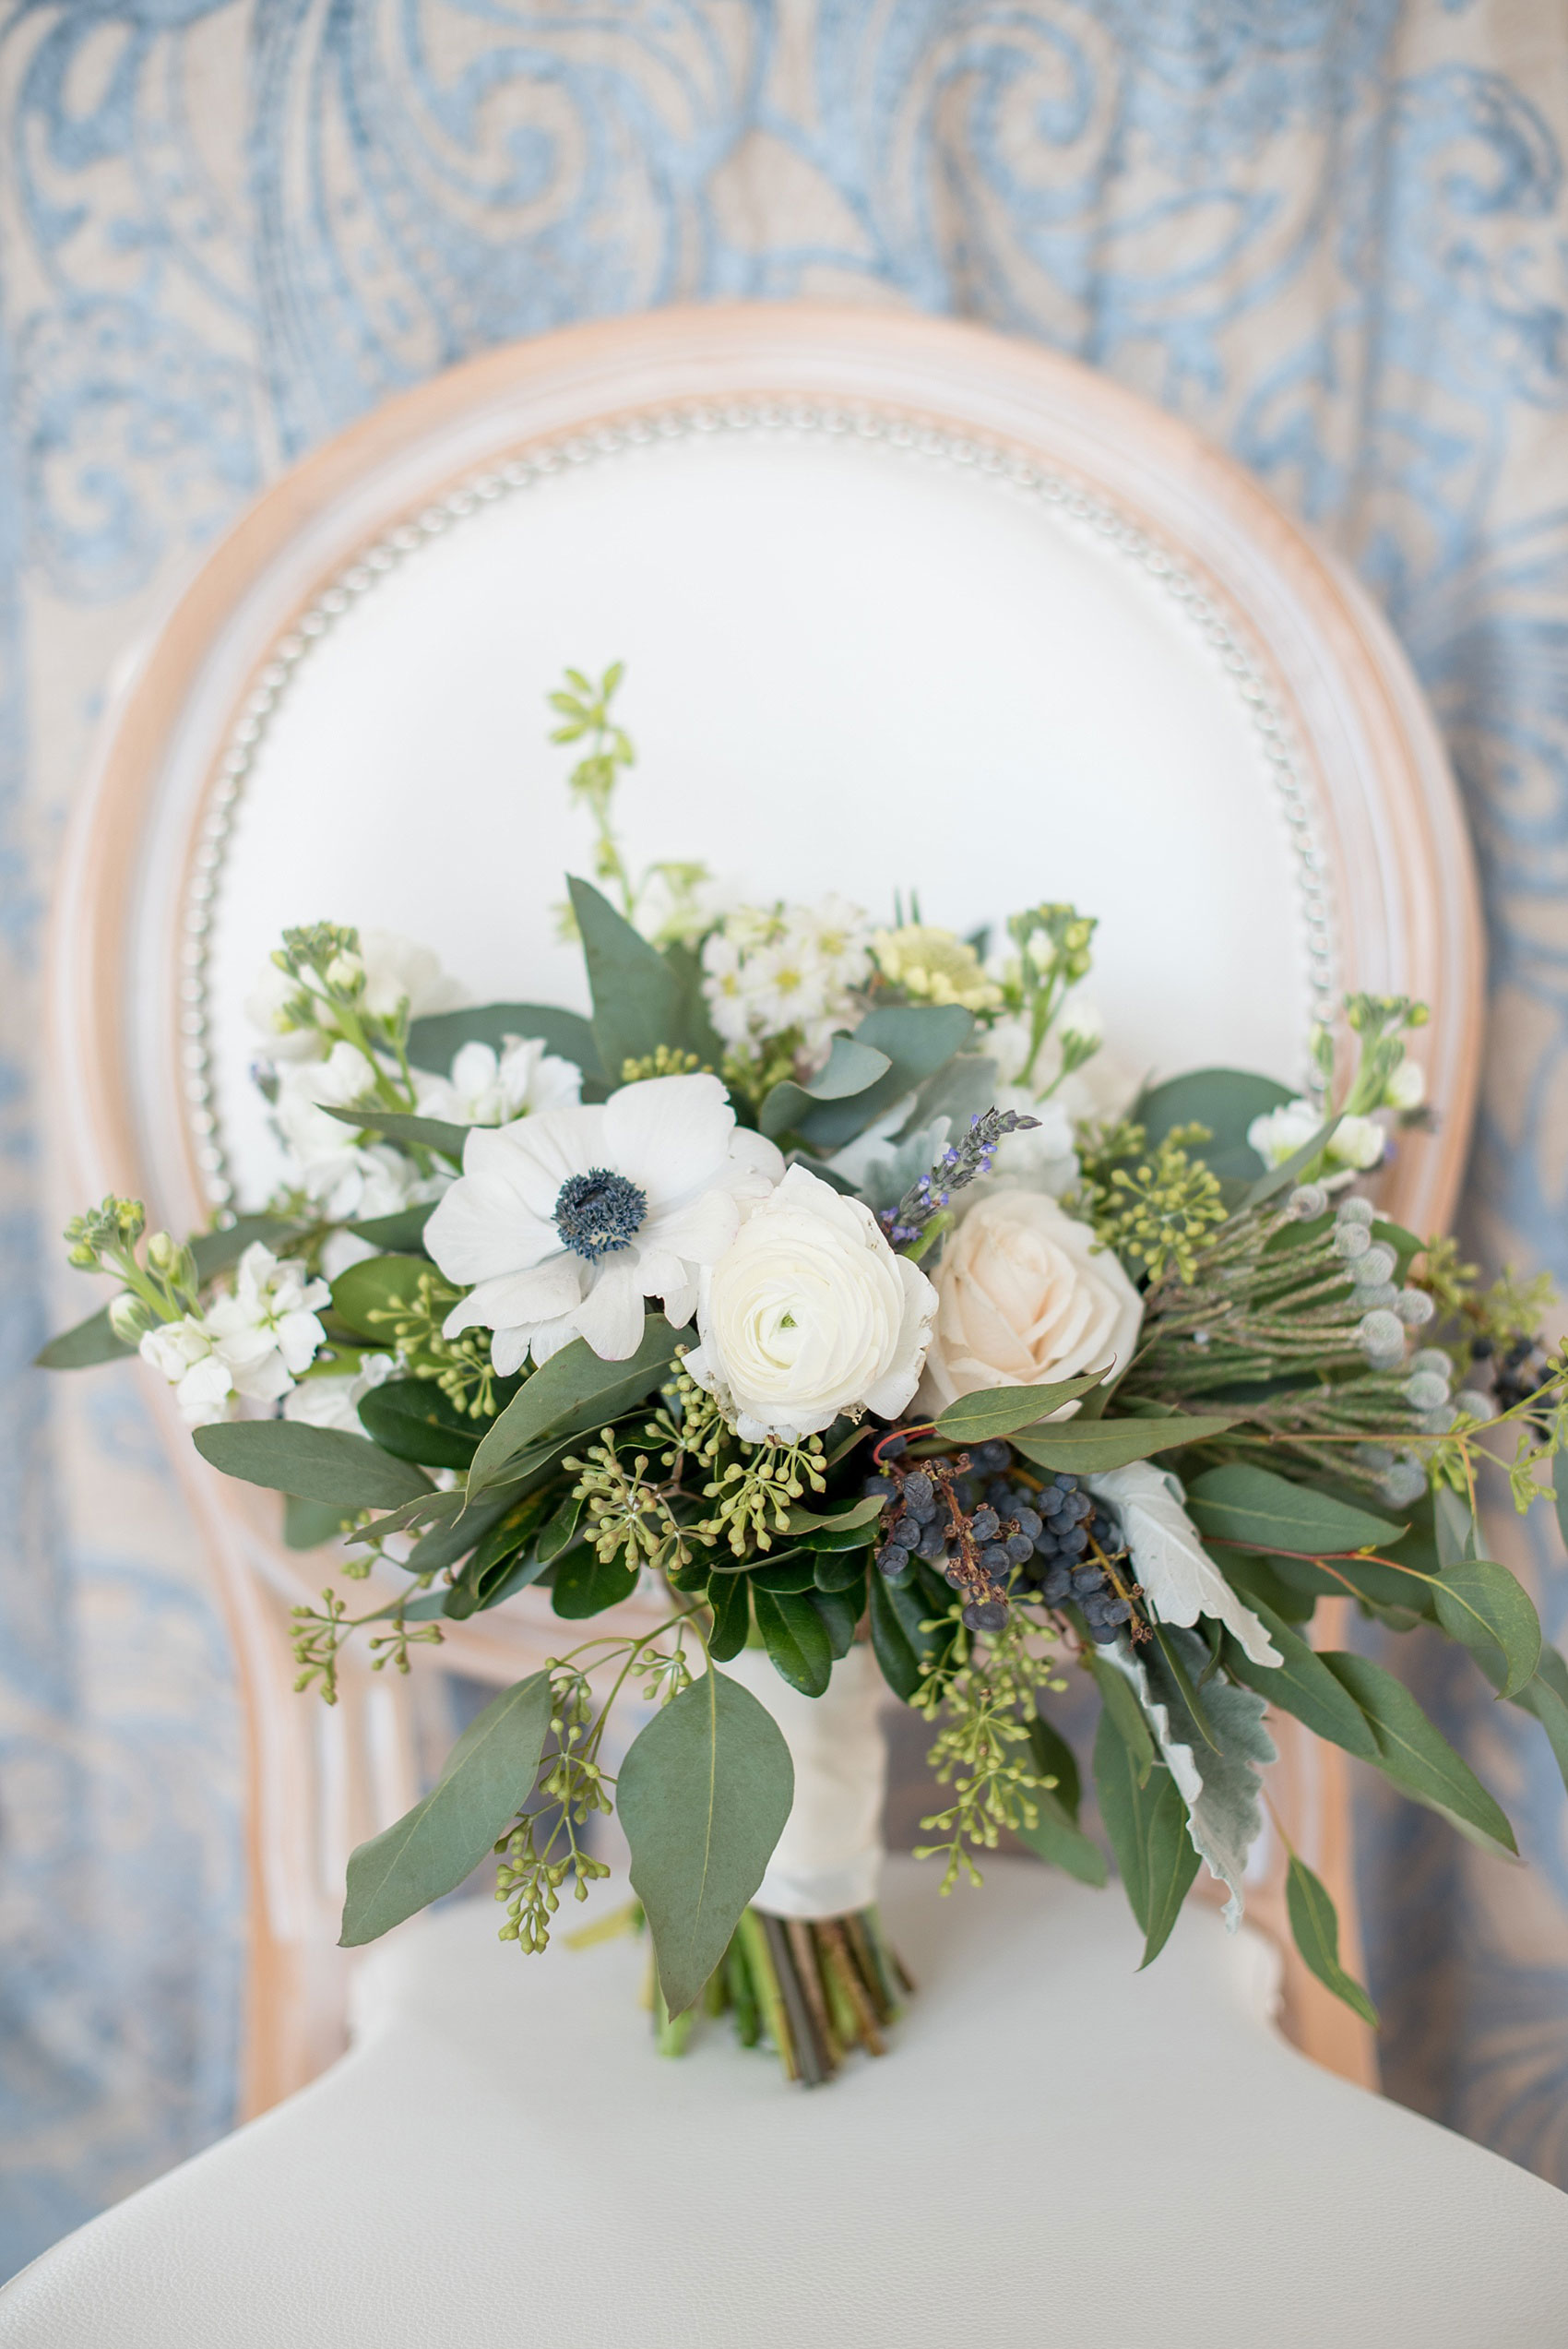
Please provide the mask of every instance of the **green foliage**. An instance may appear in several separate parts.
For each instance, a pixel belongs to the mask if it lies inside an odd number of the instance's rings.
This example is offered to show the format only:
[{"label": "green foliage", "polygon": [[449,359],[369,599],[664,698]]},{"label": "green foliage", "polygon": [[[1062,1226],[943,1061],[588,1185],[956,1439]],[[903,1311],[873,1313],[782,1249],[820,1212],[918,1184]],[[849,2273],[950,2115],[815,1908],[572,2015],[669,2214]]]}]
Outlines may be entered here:
[{"label": "green foliage", "polygon": [[1286,1552],[1307,1557],[1340,1556],[1396,1542],[1407,1528],[1266,1470],[1243,1463],[1229,1463],[1205,1472],[1188,1485],[1187,1510],[1206,1538],[1249,1550]]},{"label": "green foliage", "polygon": [[1225,1645],[1225,1664],[1231,1676],[1268,1701],[1301,1721],[1314,1734],[1369,1761],[1378,1762],[1381,1751],[1369,1722],[1356,1700],[1306,1640],[1253,1592],[1248,1599],[1283,1660],[1278,1667],[1256,1664],[1229,1634]]},{"label": "green foliage", "polygon": [[974,1030],[974,1016],[958,1006],[909,1005],[874,1008],[855,1030],[853,1043],[885,1056],[889,1065],[875,1081],[845,1100],[821,1100],[801,1117],[797,1130],[813,1150],[826,1153],[838,1150],[868,1127],[964,1048]]},{"label": "green foliage", "polygon": [[431,1491],[429,1481],[411,1462],[393,1458],[365,1437],[286,1420],[225,1422],[195,1429],[194,1441],[201,1455],[224,1473],[263,1486],[348,1509],[388,1508]]},{"label": "green foliage", "polygon": [[1184,1283],[1194,1279],[1200,1252],[1227,1214],[1219,1180],[1206,1161],[1192,1154],[1194,1145],[1210,1140],[1209,1129],[1200,1125],[1174,1126],[1153,1148],[1146,1148],[1139,1127],[1118,1127],[1109,1142],[1080,1133],[1080,1181],[1068,1203],[1074,1212],[1091,1224],[1100,1246],[1115,1252],[1129,1270],[1156,1282],[1170,1270]]},{"label": "green foliage", "polygon": [[636,762],[631,739],[612,715],[612,705],[624,675],[624,664],[618,662],[608,667],[597,685],[577,669],[566,669],[564,686],[549,695],[550,706],[564,721],[550,733],[552,742],[564,745],[586,741],[588,746],[566,780],[569,792],[589,813],[596,829],[596,876],[618,887],[628,919],[635,910],[636,891],[614,833],[612,818],[612,803],[621,774]]},{"label": "green foliage", "polygon": [[372,1131],[412,1153],[434,1152],[460,1166],[467,1139],[473,1128],[395,1108],[384,1109],[369,1103],[344,1108],[322,1103],[326,1114],[356,1131]]},{"label": "green foliage", "polygon": [[1111,1366],[1110,1363],[1083,1377],[1029,1386],[1001,1386],[959,1397],[940,1413],[934,1425],[937,1437],[946,1442],[968,1444],[1013,1436],[1019,1430],[1037,1426],[1064,1403],[1081,1396],[1098,1385]]},{"label": "green foliage", "polygon": [[609,1866],[587,1854],[578,1832],[595,1813],[608,1814],[613,1806],[597,1756],[603,1721],[595,1722],[593,1693],[586,1675],[566,1664],[551,1667],[550,1741],[553,1751],[539,1789],[543,1803],[554,1809],[543,1826],[539,1812],[526,1812],[502,1845],[494,1897],[507,1908],[499,1938],[517,1941],[524,1953],[540,1954],[548,1945],[550,1918],[557,1912],[562,1885],[570,1873],[576,1900],[586,1900],[588,1882],[609,1875]]},{"label": "green foliage", "polygon": [[479,1441],[479,1432],[442,1389],[431,1381],[410,1377],[389,1379],[366,1392],[358,1407],[361,1423],[374,1441],[393,1456],[430,1467],[465,1471],[471,1461]]},{"label": "green foliage", "polygon": [[1294,1939],[1305,1963],[1319,1981],[1375,2030],[1380,2025],[1377,2011],[1364,1989],[1341,1967],[1338,1951],[1338,1921],[1330,1895],[1316,1875],[1292,1853],[1287,1879],[1287,1903]]},{"label": "green foliage", "polygon": [[619,1072],[626,1062],[655,1055],[660,1046],[695,1054],[700,1065],[719,1066],[723,1049],[710,1024],[700,985],[700,967],[676,946],[662,952],[649,943],[588,883],[569,877],[568,888],[582,941],[593,1006],[593,1034],[600,1064],[607,1071]]},{"label": "green foliage", "polygon": [[651,1926],[660,1989],[672,2016],[693,2006],[725,1953],[742,1914],[757,1888],[790,1814],[795,1786],[789,1749],[770,1714],[747,1690],[712,1668],[665,1706],[636,1738],[622,1767],[616,1801],[631,1850],[631,1879]]},{"label": "green foliage", "polygon": [[1245,1138],[1253,1120],[1293,1099],[1291,1090],[1268,1078],[1229,1068],[1206,1068],[1187,1073],[1145,1091],[1134,1107],[1131,1117],[1144,1131],[1145,1140],[1133,1148],[1156,1150],[1180,1129],[1205,1128],[1203,1137],[1186,1145],[1218,1177],[1252,1182],[1264,1173],[1263,1163]]},{"label": "green foliage", "polygon": [[629,1598],[637,1586],[639,1567],[614,1556],[601,1556],[585,1541],[566,1552],[555,1564],[552,1584],[552,1610],[563,1619],[584,1621]]},{"label": "green foliage", "polygon": [[547,1443],[564,1441],[597,1428],[645,1398],[658,1384],[675,1358],[676,1337],[661,1316],[647,1315],[636,1353],[623,1362],[603,1362],[581,1338],[564,1347],[530,1375],[483,1437],[469,1471],[469,1500],[505,1477],[517,1459]]},{"label": "green foliage", "polygon": [[1048,1472],[1089,1474],[1105,1472],[1189,1446],[1206,1443],[1236,1425],[1241,1414],[1235,1412],[1161,1417],[1133,1416],[1086,1421],[1079,1419],[1018,1433],[1012,1437],[1016,1449],[1035,1465]]},{"label": "green foliage", "polygon": [[493,1416],[510,1382],[498,1382],[491,1363],[490,1332],[481,1329],[466,1330],[450,1341],[444,1335],[443,1324],[464,1293],[422,1258],[380,1254],[351,1266],[332,1284],[334,1314],[353,1332],[389,1352],[397,1353],[410,1378],[431,1382],[459,1412],[477,1421]]},{"label": "green foliage", "polygon": [[803,1084],[789,1079],[773,1083],[763,1099],[757,1122],[763,1133],[775,1139],[797,1127],[816,1103],[843,1102],[864,1093],[887,1072],[892,1064],[888,1054],[858,1038],[840,1033],[833,1038],[828,1061],[813,1081]]},{"label": "green foliage", "polygon": [[939,1662],[928,1657],[913,1704],[938,1731],[926,1758],[938,1784],[953,1788],[953,1804],[922,1818],[921,1829],[942,1840],[915,1849],[915,1856],[944,1858],[943,1892],[950,1891],[961,1875],[979,1884],[976,1852],[995,1849],[1003,1830],[1022,1833],[1039,1826],[1039,1792],[1053,1788],[1052,1775],[1038,1769],[1031,1736],[1039,1690],[1063,1688],[1054,1660],[1028,1644],[1053,1636],[1040,1633],[1015,1609],[1003,1629],[982,1643],[959,1624],[952,1628],[950,1652]]},{"label": "green foliage", "polygon": [[1512,1828],[1495,1800],[1431,1723],[1403,1684],[1368,1658],[1330,1651],[1322,1659],[1360,1709],[1373,1733],[1383,1771],[1408,1795],[1450,1820],[1467,1838],[1485,1849],[1518,1856]]},{"label": "green foliage", "polygon": [[775,1667],[787,1683],[811,1698],[821,1696],[828,1686],[834,1655],[825,1622],[807,1596],[768,1592],[752,1576],[753,1607],[756,1627]]},{"label": "green foliage", "polygon": [[1511,1572],[1494,1562],[1471,1558],[1451,1566],[1431,1585],[1437,1619],[1451,1637],[1467,1648],[1494,1680],[1501,1675],[1500,1696],[1510,1699],[1532,1681],[1541,1654],[1542,1636],[1538,1618],[1529,1596]]},{"label": "green foliage", "polygon": [[415,1067],[445,1076],[457,1053],[468,1043],[482,1043],[499,1054],[508,1038],[540,1039],[550,1054],[576,1065],[589,1083],[603,1083],[607,1072],[601,1069],[590,1023],[578,1014],[550,1006],[502,1003],[427,1016],[412,1022],[408,1038],[409,1058]]},{"label": "green foliage", "polygon": [[551,1718],[551,1685],[548,1672],[540,1672],[512,1687],[487,1706],[453,1747],[434,1789],[399,1821],[354,1851],[350,1860],[340,1946],[355,1948],[374,1939],[460,1884],[499,1838],[534,1788]]},{"label": "green foliage", "polygon": [[1093,1769],[1100,1809],[1130,1907],[1146,1938],[1141,1967],[1146,1967],[1163,1948],[1197,1872],[1200,1858],[1188,1835],[1185,1807],[1170,1770],[1158,1763],[1143,1771],[1108,1708],[1101,1712],[1095,1741]]}]

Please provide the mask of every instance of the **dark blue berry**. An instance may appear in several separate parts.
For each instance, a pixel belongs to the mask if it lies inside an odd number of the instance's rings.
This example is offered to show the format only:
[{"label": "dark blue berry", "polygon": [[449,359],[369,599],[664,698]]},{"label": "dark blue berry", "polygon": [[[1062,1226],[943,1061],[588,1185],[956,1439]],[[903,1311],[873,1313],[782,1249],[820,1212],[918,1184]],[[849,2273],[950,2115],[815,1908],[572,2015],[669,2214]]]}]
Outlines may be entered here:
[{"label": "dark blue berry", "polygon": [[992,1575],[1006,1575],[1012,1564],[1006,1545],[1001,1543],[983,1544],[979,1553],[980,1564]]},{"label": "dark blue berry", "polygon": [[1071,1590],[1071,1578],[1064,1568],[1055,1567],[1046,1575],[1040,1586],[1042,1598],[1050,1604],[1057,1604],[1067,1599]]},{"label": "dark blue berry", "polygon": [[962,1621],[968,1629],[994,1632],[1004,1628],[1007,1621],[1008,1610],[1004,1601],[986,1601],[968,1604],[962,1610]]},{"label": "dark blue berry", "polygon": [[999,1520],[994,1508],[987,1506],[976,1511],[972,1520],[971,1530],[976,1540],[983,1542],[993,1540],[999,1530]]},{"label": "dark blue berry", "polygon": [[972,1509],[976,1497],[976,1490],[972,1480],[967,1476],[960,1476],[953,1480],[952,1490],[953,1498],[960,1512],[967,1514]]},{"label": "dark blue berry", "polygon": [[863,1485],[863,1492],[866,1496],[879,1496],[890,1498],[895,1496],[897,1489],[895,1483],[890,1477],[879,1473],[866,1476]]},{"label": "dark blue berry", "polygon": [[1033,1556],[1033,1541],[1027,1533],[1020,1532],[1008,1538],[1004,1545],[1007,1557],[1015,1565],[1027,1565]]},{"label": "dark blue berry", "polygon": [[1059,1473],[1053,1479],[1055,1485],[1061,1492],[1070,1494],[1078,1491],[1078,1479],[1073,1475]]},{"label": "dark blue berry", "polygon": [[1087,1595],[1082,1602],[1082,1610],[1085,1621],[1091,1628],[1108,1621],[1108,1609],[1111,1604],[1109,1597],[1103,1593]]},{"label": "dark blue berry", "polygon": [[1127,1622],[1131,1618],[1132,1609],[1130,1603],[1123,1598],[1118,1597],[1110,1601],[1105,1606],[1102,1618],[1106,1623],[1115,1626]]},{"label": "dark blue berry", "polygon": [[913,1471],[904,1480],[904,1496],[906,1506],[912,1513],[922,1513],[934,1500],[934,1489],[931,1476],[922,1471]]},{"label": "dark blue berry", "polygon": [[1059,1547],[1063,1554],[1070,1556],[1080,1556],[1087,1546],[1088,1535],[1083,1526],[1075,1526],[1059,1537]]},{"label": "dark blue berry", "polygon": [[908,1550],[914,1550],[918,1545],[922,1529],[918,1520],[908,1513],[897,1519],[892,1526],[890,1537],[891,1541]]},{"label": "dark blue berry", "polygon": [[1107,1645],[1114,1643],[1118,1636],[1117,1627],[1108,1622],[1089,1627],[1091,1640],[1097,1644]]},{"label": "dark blue berry", "polygon": [[1016,1515],[1019,1532],[1032,1542],[1039,1538],[1043,1529],[1041,1518],[1033,1508],[1027,1506],[1020,1506]]},{"label": "dark blue berry", "polygon": [[908,1572],[910,1564],[909,1549],[895,1544],[889,1544],[877,1556],[876,1564],[885,1577],[890,1580],[899,1579]]},{"label": "dark blue berry", "polygon": [[1072,1588],[1076,1595],[1083,1596],[1102,1589],[1106,1583],[1103,1569],[1097,1565],[1092,1564],[1075,1570],[1071,1576]]},{"label": "dark blue berry", "polygon": [[883,1459],[897,1459],[906,1450],[909,1439],[904,1434],[897,1434],[885,1439],[876,1449]]},{"label": "dark blue berry", "polygon": [[939,1525],[933,1523],[924,1527],[916,1552],[921,1558],[931,1563],[935,1563],[944,1558],[946,1544],[944,1532]]},{"label": "dark blue berry", "polygon": [[1011,1463],[1010,1449],[1006,1443],[999,1439],[989,1439],[971,1449],[971,1459],[974,1466],[983,1472],[992,1473],[1008,1468]]},{"label": "dark blue berry", "polygon": [[963,1587],[966,1578],[963,1569],[956,1563],[949,1563],[944,1569],[944,1580],[954,1588]]}]

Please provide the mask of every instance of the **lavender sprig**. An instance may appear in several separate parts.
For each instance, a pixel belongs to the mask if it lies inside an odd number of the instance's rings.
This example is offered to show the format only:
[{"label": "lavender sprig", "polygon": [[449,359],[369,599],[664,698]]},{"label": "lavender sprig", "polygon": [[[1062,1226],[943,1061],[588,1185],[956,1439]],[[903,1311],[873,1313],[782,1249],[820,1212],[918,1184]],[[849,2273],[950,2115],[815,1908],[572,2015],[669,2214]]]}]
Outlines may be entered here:
[{"label": "lavender sprig", "polygon": [[949,1145],[928,1174],[922,1175],[904,1195],[896,1207],[884,1211],[881,1219],[891,1243],[897,1249],[919,1239],[933,1217],[948,1207],[953,1193],[990,1173],[999,1141],[1009,1133],[1035,1128],[1040,1121],[1015,1112],[993,1108],[972,1115],[968,1131],[956,1145]]}]

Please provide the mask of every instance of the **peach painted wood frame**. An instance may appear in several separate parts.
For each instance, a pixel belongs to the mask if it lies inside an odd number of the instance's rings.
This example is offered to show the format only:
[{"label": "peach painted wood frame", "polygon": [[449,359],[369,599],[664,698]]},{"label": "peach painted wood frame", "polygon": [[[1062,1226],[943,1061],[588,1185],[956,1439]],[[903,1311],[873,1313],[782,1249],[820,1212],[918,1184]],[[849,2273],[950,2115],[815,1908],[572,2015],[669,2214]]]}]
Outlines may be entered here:
[{"label": "peach painted wood frame", "polygon": [[[1073,362],[977,328],[919,317],[810,305],[685,308],[560,332],[476,358],[381,408],[280,478],[218,546],[126,667],[71,833],[61,883],[52,964],[53,1019],[70,1169],[83,1197],[145,1195],[154,1221],[182,1231],[208,1221],[200,1139],[186,1114],[172,977],[180,955],[201,952],[170,925],[161,972],[133,953],[133,911],[155,873],[198,876],[220,757],[280,636],[341,579],[364,547],[490,469],[642,418],[748,402],[826,401],[964,435],[1022,467],[1046,466],[1177,554],[1208,602],[1268,675],[1313,785],[1331,875],[1342,984],[1424,996],[1434,1013],[1422,1047],[1440,1127],[1404,1151],[1387,1183],[1388,1210],[1417,1228],[1438,1229],[1453,1211],[1466,1154],[1482,1031],[1483,936],[1467,834],[1433,722],[1401,653],[1365,594],[1244,473],[1184,426]],[[244,2106],[255,2113],[314,2075],[341,2046],[347,1962],[333,1947],[346,1852],[414,1799],[416,1743],[408,1687],[351,1668],[335,1712],[292,1696],[288,1609],[316,1593],[323,1562],[282,1549],[270,1499],[217,1477],[196,1455],[163,1391],[152,1399],[212,1556],[244,1688],[248,1744],[250,1926]],[[1277,1798],[1295,1841],[1336,1893],[1351,1965],[1359,1963],[1345,1757],[1280,1720]],[[1305,2051],[1349,2078],[1376,2080],[1369,2034],[1306,1974],[1287,1946],[1277,1880],[1253,1905],[1285,1950],[1284,2027]],[[503,1612],[451,1628],[443,1655],[452,1667],[497,1682],[531,1669],[559,1639],[540,1602],[529,1593]],[[213,744],[210,790],[196,806],[172,810],[160,788],[171,743],[195,722]],[[172,1009],[149,1046],[137,1024],[165,996]]]}]

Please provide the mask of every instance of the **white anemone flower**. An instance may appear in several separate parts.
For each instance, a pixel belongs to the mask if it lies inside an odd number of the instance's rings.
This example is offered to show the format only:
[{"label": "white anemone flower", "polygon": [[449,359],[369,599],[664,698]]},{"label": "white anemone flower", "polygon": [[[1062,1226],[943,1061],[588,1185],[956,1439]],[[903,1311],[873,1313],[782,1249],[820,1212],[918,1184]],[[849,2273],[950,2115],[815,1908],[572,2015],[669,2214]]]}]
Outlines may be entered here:
[{"label": "white anemone flower", "polygon": [[641,1341],[645,1299],[658,1298],[672,1326],[683,1326],[696,1307],[699,1269],[718,1261],[740,1227],[742,1202],[766,1198],[784,1171],[780,1152],[762,1136],[738,1127],[722,1084],[709,1074],[648,1079],[622,1087],[605,1103],[546,1110],[498,1129],[473,1128],[465,1148],[463,1174],[445,1193],[425,1228],[425,1244],[443,1274],[470,1290],[444,1325],[448,1338],[473,1325],[492,1329],[493,1366],[503,1377],[517,1372],[529,1353],[538,1364],[580,1335],[603,1360],[625,1360]]},{"label": "white anemone flower", "polygon": [[549,1053],[542,1040],[506,1036],[499,1051],[477,1040],[462,1046],[454,1057],[448,1078],[427,1080],[421,1089],[421,1113],[457,1124],[492,1127],[508,1123],[523,1115],[577,1104],[582,1077],[575,1064]]}]

